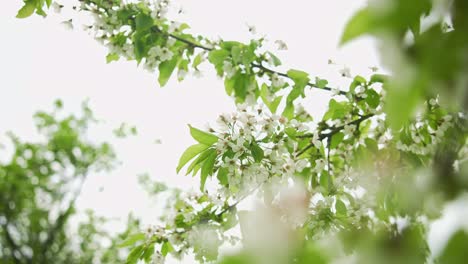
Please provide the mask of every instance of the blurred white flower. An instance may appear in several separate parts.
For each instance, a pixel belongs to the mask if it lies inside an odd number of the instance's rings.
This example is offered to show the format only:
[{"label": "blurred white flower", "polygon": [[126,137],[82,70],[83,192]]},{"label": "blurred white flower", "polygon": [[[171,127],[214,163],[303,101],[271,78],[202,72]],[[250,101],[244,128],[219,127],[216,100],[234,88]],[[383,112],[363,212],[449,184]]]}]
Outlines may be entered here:
[{"label": "blurred white flower", "polygon": [[342,68],[339,72],[342,77],[351,78],[352,78],[351,71],[349,67],[346,67]]},{"label": "blurred white flower", "polygon": [[275,42],[276,46],[277,44],[278,50],[288,50],[288,46],[287,45],[284,41],[280,40],[276,40]]}]

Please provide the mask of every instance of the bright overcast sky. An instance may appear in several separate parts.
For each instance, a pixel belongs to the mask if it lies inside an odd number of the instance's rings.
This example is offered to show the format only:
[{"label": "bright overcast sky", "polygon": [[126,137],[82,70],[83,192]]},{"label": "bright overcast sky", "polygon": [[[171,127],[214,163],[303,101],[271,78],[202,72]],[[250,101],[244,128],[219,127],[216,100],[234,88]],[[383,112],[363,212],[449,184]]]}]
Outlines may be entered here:
[{"label": "bright overcast sky", "polygon": [[[131,211],[144,218],[145,222],[151,222],[157,214],[150,209],[157,201],[149,201],[137,183],[137,174],[148,172],[152,177],[178,187],[189,188],[198,181],[175,173],[177,161],[184,149],[194,143],[188,134],[187,123],[202,127],[209,122],[214,122],[219,114],[232,111],[234,107],[231,99],[225,94],[222,81],[216,77],[214,71],[207,67],[202,78],[189,77],[182,84],[172,79],[164,89],[158,86],[156,76],[136,66],[135,62],[121,61],[107,65],[105,61],[106,49],[99,44],[87,33],[81,31],[81,25],[77,23],[74,31],[67,31],[59,22],[70,18],[67,13],[59,15],[51,13],[46,20],[37,16],[20,21],[14,17],[23,1],[17,0],[4,2],[0,11],[0,35],[2,40],[0,46],[0,124],[0,139],[4,141],[4,131],[11,130],[25,138],[34,138],[32,114],[39,109],[50,109],[54,99],[62,98],[68,111],[78,111],[80,102],[88,98],[97,116],[107,122],[92,131],[92,138],[98,140],[109,140],[112,130],[122,122],[137,126],[139,135],[125,139],[110,139],[117,150],[122,165],[108,175],[90,175],[79,202],[80,208],[92,208],[103,216],[123,218]],[[328,59],[332,59],[341,65],[349,66],[354,74],[369,75],[370,71],[367,67],[379,65],[375,45],[368,39],[360,39],[340,49],[337,45],[341,32],[346,22],[357,9],[366,3],[362,0],[331,0],[327,1],[303,0],[236,0],[179,0],[174,7],[182,6],[185,12],[176,19],[190,23],[192,32],[216,38],[247,41],[251,36],[248,31],[247,24],[256,26],[258,36],[265,35],[272,42],[280,38],[288,44],[289,50],[276,52],[287,67],[305,70],[313,76],[327,77],[338,85],[343,82],[337,73],[341,66],[327,66]],[[316,115],[323,112],[328,101],[323,92],[317,91],[313,99],[306,102],[306,108]],[[155,139],[160,139],[162,144],[154,144]],[[65,6],[68,2],[75,3],[79,1],[62,1]]]}]

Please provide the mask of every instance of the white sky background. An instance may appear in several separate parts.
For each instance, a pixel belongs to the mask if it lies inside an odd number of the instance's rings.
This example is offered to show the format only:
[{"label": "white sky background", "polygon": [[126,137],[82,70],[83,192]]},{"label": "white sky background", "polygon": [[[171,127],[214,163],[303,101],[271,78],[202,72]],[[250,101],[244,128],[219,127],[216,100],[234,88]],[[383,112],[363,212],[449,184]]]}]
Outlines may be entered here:
[{"label": "white sky background", "polygon": [[[115,146],[122,165],[108,175],[90,175],[78,203],[81,208],[91,208],[103,216],[124,219],[130,211],[143,218],[145,223],[151,223],[158,214],[154,201],[149,200],[137,183],[137,174],[148,172],[153,178],[181,188],[198,188],[198,180],[176,174],[175,169],[181,153],[193,142],[188,132],[187,123],[202,128],[208,121],[213,123],[219,114],[234,110],[233,101],[225,94],[222,80],[218,79],[211,67],[205,67],[203,78],[188,77],[182,84],[172,79],[166,87],[160,88],[157,83],[157,76],[130,62],[122,61],[106,64],[105,59],[107,50],[81,29],[81,25],[76,22],[74,31],[68,31],[59,23],[70,18],[67,12],[58,15],[51,12],[47,20],[37,16],[23,20],[16,19],[15,15],[21,4],[20,0],[3,2],[0,12],[0,142],[5,141],[4,132],[10,129],[24,138],[35,138],[31,116],[36,110],[50,109],[55,98],[63,99],[66,110],[77,112],[81,102],[89,97],[91,107],[97,116],[107,122],[91,131],[91,139],[108,140]],[[174,7],[182,6],[186,13],[174,19],[190,24],[193,33],[226,39],[248,41],[251,37],[245,24],[255,25],[259,36],[266,35],[272,42],[280,38],[288,44],[289,50],[276,52],[283,61],[285,69],[292,68],[304,70],[315,76],[328,78],[335,84],[347,83],[337,74],[340,67],[326,65],[329,58],[352,69],[352,74],[370,75],[368,67],[379,65],[375,44],[369,39],[360,39],[340,49],[336,45],[346,22],[357,9],[366,3],[362,0],[331,0],[327,1],[305,0],[236,0],[179,0]],[[314,90],[305,105],[317,119],[322,114],[329,99],[324,92]],[[115,139],[111,133],[122,121],[138,127],[138,136],[125,139]],[[154,139],[161,139],[162,145],[154,144]],[[78,1],[61,1],[66,5]]]}]

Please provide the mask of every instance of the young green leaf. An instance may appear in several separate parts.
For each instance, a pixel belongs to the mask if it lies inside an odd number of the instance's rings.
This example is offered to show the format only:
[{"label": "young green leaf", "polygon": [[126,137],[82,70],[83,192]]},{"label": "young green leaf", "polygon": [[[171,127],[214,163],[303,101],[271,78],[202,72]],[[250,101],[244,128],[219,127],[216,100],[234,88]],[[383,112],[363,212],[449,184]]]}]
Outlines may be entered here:
[{"label": "young green leaf", "polygon": [[190,133],[194,139],[200,143],[205,145],[210,146],[214,144],[218,141],[218,137],[210,133],[200,130],[189,125],[190,131]]},{"label": "young green leaf", "polygon": [[145,234],[143,233],[138,233],[130,236],[124,241],[120,244],[117,246],[122,247],[127,247],[132,245],[141,240],[144,240],[145,238]]},{"label": "young green leaf", "polygon": [[180,159],[177,167],[176,170],[177,173],[191,160],[196,156],[206,150],[209,146],[208,146],[204,144],[195,144],[186,149],[182,155]]},{"label": "young green leaf", "polygon": [[369,32],[372,28],[373,22],[372,24],[373,18],[370,8],[364,8],[357,12],[351,19],[347,24],[343,33],[340,42],[340,46],[356,38]]},{"label": "young green leaf", "polygon": [[254,159],[257,163],[262,161],[264,157],[264,152],[262,148],[254,141],[253,141],[250,147],[251,152]]},{"label": "young green leaf", "polygon": [[34,12],[36,8],[36,6],[34,2],[32,1],[27,1],[23,7],[19,10],[16,16],[16,18],[26,18],[32,15]]},{"label": "young green leaf", "polygon": [[130,253],[127,258],[126,264],[136,264],[138,260],[142,255],[144,251],[144,248],[145,244],[142,244],[132,249]]},{"label": "young green leaf", "polygon": [[154,25],[154,22],[151,16],[148,15],[143,13],[141,13],[137,15],[135,21],[135,25],[137,30],[142,31],[146,30],[150,28]]},{"label": "young green leaf", "polygon": [[214,151],[210,153],[210,154],[203,163],[202,167],[201,168],[201,176],[200,174],[201,179],[201,183],[200,188],[203,192],[207,177],[212,175],[213,174],[213,170],[217,155],[216,151]]},{"label": "young green leaf", "polygon": [[221,185],[226,186],[228,186],[229,182],[227,177],[228,173],[228,169],[224,167],[222,167],[218,170],[217,177],[217,178],[221,184]]},{"label": "young green leaf", "polygon": [[174,56],[171,60],[162,62],[159,66],[159,76],[158,80],[161,87],[165,86],[166,85],[178,63],[179,59],[180,58],[175,55]]},{"label": "young green leaf", "polygon": [[113,61],[118,61],[119,59],[119,55],[116,53],[109,53],[106,57],[106,62],[109,63]]},{"label": "young green leaf", "polygon": [[174,249],[169,241],[165,241],[162,245],[161,248],[161,254],[164,256],[168,256],[166,255],[174,250]]}]

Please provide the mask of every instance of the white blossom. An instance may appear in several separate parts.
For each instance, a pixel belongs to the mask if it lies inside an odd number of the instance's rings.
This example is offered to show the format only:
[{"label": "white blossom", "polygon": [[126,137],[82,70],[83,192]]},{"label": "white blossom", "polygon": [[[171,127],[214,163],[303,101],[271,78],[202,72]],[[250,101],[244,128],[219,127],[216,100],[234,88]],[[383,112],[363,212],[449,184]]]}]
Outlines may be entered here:
[{"label": "white blossom", "polygon": [[232,63],[228,61],[224,61],[223,66],[223,70],[226,74],[227,78],[231,78],[236,74],[236,70]]},{"label": "white blossom", "polygon": [[275,42],[276,46],[277,44],[278,50],[288,50],[288,46],[287,45],[284,41],[280,40],[276,40]]},{"label": "white blossom", "polygon": [[279,77],[278,74],[274,73],[275,74],[272,74],[271,78],[272,86],[276,88],[281,88],[283,87],[285,83],[284,79]]},{"label": "white blossom", "polygon": [[346,136],[351,137],[355,131],[356,129],[356,125],[345,125],[343,131],[343,132],[345,135]]},{"label": "white blossom", "polygon": [[74,28],[72,19],[68,19],[70,20],[67,20],[60,23],[68,30],[73,30],[73,28]]},{"label": "white blossom", "polygon": [[342,68],[339,72],[342,77],[351,78],[352,78],[351,71],[349,67],[346,67]]},{"label": "white blossom", "polygon": [[164,264],[165,262],[165,257],[158,251],[156,251],[153,256],[152,264]]},{"label": "white blossom", "polygon": [[315,172],[318,173],[322,172],[324,169],[326,164],[325,160],[321,159],[317,159],[319,160],[316,160]]},{"label": "white blossom", "polygon": [[60,13],[62,8],[64,7],[64,6],[56,2],[53,2],[52,5],[52,7],[55,13]]}]

